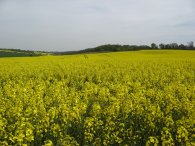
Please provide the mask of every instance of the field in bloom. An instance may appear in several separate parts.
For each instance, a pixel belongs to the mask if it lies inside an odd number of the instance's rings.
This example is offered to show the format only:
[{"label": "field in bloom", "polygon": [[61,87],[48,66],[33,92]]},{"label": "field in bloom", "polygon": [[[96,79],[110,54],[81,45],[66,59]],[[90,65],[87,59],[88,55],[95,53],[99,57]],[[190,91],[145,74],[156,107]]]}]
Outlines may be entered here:
[{"label": "field in bloom", "polygon": [[195,145],[195,51],[166,51],[158,50],[156,51],[144,51],[113,53],[90,54],[59,56],[55,56],[12,58],[0,58],[0,145],[35,146],[72,146],[79,145],[83,146],[87,145],[104,146],[110,145],[129,146],[136,146],[145,145],[150,146]]}]

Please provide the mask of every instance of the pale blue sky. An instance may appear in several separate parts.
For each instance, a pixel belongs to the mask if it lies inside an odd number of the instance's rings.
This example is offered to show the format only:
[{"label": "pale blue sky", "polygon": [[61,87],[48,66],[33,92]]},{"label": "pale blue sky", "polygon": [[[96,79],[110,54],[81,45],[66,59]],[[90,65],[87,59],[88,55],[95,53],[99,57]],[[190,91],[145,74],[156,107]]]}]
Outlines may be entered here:
[{"label": "pale blue sky", "polygon": [[150,44],[154,42],[158,44],[162,42],[167,43],[173,42],[186,44],[189,41],[195,41],[195,0],[0,0],[0,48],[12,48],[29,49],[51,51],[65,51],[78,50],[105,44]]}]

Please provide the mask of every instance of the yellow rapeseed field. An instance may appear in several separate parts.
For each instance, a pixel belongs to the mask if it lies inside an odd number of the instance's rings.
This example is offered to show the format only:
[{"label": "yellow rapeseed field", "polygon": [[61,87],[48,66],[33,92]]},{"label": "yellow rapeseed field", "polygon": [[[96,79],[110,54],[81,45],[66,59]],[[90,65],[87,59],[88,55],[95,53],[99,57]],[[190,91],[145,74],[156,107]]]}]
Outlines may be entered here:
[{"label": "yellow rapeseed field", "polygon": [[152,146],[195,145],[195,51],[170,51],[157,50],[155,51],[139,51],[111,53],[87,54],[60,56],[27,57],[9,58],[0,58],[0,145],[35,146],[70,146],[79,145],[83,146],[87,145],[104,146],[110,145],[117,146],[138,146],[143,145]]}]

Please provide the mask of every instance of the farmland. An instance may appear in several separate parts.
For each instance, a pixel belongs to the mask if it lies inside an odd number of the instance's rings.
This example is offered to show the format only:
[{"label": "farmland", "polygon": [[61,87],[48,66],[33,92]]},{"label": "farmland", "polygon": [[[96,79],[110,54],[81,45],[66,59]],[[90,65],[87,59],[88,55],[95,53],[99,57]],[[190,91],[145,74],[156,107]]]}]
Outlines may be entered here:
[{"label": "farmland", "polygon": [[41,56],[50,54],[52,53],[46,52],[34,51],[22,50],[18,49],[14,49],[0,48],[0,55],[1,59],[3,57],[28,57],[37,56]]},{"label": "farmland", "polygon": [[59,56],[51,56],[7,58],[0,58],[0,145],[28,145],[32,146],[43,145],[48,146],[57,145],[61,146],[65,145],[136,145],[161,145],[165,146],[170,145],[195,145],[195,51],[149,50],[151,51],[140,51],[109,53],[86,54]]}]

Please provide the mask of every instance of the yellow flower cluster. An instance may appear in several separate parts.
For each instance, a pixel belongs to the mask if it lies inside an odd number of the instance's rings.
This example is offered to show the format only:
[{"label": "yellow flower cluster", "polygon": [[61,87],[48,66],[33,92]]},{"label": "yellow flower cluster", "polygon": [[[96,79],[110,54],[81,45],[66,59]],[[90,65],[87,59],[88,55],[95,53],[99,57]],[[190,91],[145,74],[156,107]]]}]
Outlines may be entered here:
[{"label": "yellow flower cluster", "polygon": [[111,145],[127,145],[137,146],[144,145],[160,145],[164,146],[173,145],[191,145],[195,144],[195,51],[164,51],[158,50],[156,51],[143,51],[93,54],[77,55],[12,58],[0,58],[0,146],[10,145],[49,146],[70,146],[79,145],[83,146],[88,145],[104,146]]}]

